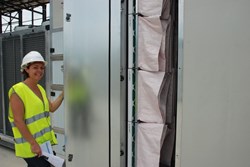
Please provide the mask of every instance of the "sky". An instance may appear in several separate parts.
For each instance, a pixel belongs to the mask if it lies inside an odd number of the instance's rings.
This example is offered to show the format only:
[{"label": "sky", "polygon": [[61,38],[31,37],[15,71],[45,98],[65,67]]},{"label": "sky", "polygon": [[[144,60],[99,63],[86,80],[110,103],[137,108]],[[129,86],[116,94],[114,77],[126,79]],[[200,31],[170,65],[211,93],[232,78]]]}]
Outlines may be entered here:
[{"label": "sky", "polygon": [[[23,10],[23,25],[31,25],[31,12],[26,10]],[[10,32],[10,26],[8,26],[8,24],[9,18],[4,16],[2,16],[2,22],[3,26],[2,29],[3,33],[6,32]],[[42,21],[42,15],[38,14],[34,12],[34,25],[41,25]],[[18,26],[18,20],[14,19],[12,25],[12,29],[13,31],[15,27]],[[49,3],[47,6],[47,17],[49,17],[50,10]],[[42,7],[38,7],[36,8],[33,9],[37,11],[42,11]],[[13,15],[11,16],[15,16],[17,13],[17,12],[15,12],[11,14]]]}]

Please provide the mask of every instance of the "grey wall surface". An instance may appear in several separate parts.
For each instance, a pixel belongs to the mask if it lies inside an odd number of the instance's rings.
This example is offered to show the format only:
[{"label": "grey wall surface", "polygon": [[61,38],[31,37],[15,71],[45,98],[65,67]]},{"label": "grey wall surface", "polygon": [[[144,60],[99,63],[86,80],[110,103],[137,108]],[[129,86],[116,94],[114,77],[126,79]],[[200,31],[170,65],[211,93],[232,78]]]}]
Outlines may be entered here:
[{"label": "grey wall surface", "polygon": [[183,54],[178,58],[183,59],[183,64],[180,65],[183,78],[179,81],[183,87],[182,91],[179,95],[179,100],[178,115],[181,125],[178,131],[181,131],[181,135],[177,136],[177,141],[181,141],[177,145],[179,155],[177,166],[186,167],[222,167],[249,166],[250,148],[250,125],[249,121],[250,117],[250,91],[249,93],[250,79],[249,75],[250,67],[249,63],[250,61],[250,23],[249,19],[250,13],[250,1],[246,0],[240,0],[236,1],[230,0],[193,0],[184,2],[184,26],[179,28],[184,28]]},{"label": "grey wall surface", "polygon": [[[120,164],[120,112],[120,32],[120,2],[99,0],[87,1],[77,0],[73,3],[69,0],[64,0],[64,49],[65,67],[64,71],[65,75],[65,117],[66,151],[67,167],[84,166],[91,166],[95,167],[100,166],[104,167],[119,166]],[[73,155],[72,161],[68,160],[69,155]],[[67,14],[69,19],[66,19]]]}]

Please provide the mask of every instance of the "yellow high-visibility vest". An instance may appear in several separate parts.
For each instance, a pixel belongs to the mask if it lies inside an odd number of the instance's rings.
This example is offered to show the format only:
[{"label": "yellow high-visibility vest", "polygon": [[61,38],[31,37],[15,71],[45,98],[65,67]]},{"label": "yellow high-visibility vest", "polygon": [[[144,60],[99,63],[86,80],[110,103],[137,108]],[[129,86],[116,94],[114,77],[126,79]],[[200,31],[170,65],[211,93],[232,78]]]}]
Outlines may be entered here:
[{"label": "yellow high-visibility vest", "polygon": [[[47,98],[46,93],[42,86],[38,85],[38,87],[43,97],[43,101],[25,84],[22,82],[20,82],[11,87],[9,91],[9,98],[14,92],[18,95],[22,101],[24,105],[24,120],[29,130],[39,145],[47,141],[50,141],[52,145],[57,144],[57,140],[51,126],[50,118],[49,113],[49,103]],[[15,145],[15,150],[16,156],[24,158],[28,158],[37,156],[31,151],[31,145],[24,139],[22,135],[18,129],[15,125],[12,110],[9,105],[9,116],[8,116],[12,129],[14,137]]]}]

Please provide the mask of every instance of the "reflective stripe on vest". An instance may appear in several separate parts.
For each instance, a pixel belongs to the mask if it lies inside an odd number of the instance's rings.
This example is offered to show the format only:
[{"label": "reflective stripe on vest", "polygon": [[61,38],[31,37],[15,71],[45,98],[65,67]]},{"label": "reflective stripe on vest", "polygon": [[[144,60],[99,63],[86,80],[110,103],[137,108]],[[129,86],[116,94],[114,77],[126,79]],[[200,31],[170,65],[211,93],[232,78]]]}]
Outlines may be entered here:
[{"label": "reflective stripe on vest", "polygon": [[[47,117],[49,117],[49,112],[43,112],[45,113],[41,113],[30,118],[26,119],[25,120],[26,125],[30,124],[40,119]],[[12,127],[16,127],[14,123],[15,122],[10,122],[10,123]]]},{"label": "reflective stripe on vest", "polygon": [[[33,136],[35,139],[42,136],[46,133],[51,131],[52,129],[51,125],[50,127],[44,129],[39,132],[35,133]],[[14,140],[16,144],[19,144],[27,142],[24,138],[15,138]]]}]

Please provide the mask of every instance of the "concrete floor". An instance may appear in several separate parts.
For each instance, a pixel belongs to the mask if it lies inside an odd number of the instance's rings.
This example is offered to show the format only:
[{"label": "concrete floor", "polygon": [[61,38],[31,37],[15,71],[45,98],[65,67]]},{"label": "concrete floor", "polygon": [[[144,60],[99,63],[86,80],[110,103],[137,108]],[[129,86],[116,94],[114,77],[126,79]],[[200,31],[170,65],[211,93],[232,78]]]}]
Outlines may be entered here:
[{"label": "concrete floor", "polygon": [[0,166],[3,167],[25,167],[27,166],[25,161],[23,159],[19,158],[16,157],[14,151],[15,150],[10,149],[0,145]]}]

